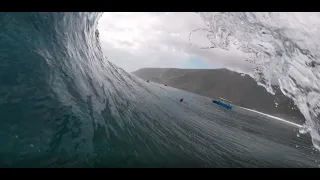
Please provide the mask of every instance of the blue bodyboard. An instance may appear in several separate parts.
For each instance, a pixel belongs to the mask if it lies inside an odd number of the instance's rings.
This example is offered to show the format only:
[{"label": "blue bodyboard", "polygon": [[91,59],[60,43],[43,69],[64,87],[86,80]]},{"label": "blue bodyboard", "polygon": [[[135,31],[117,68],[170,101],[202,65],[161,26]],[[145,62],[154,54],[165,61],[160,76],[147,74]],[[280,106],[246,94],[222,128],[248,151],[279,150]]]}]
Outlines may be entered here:
[{"label": "blue bodyboard", "polygon": [[214,104],[216,104],[223,107],[231,110],[232,108],[232,106],[224,103],[220,101],[214,100],[212,100]]}]

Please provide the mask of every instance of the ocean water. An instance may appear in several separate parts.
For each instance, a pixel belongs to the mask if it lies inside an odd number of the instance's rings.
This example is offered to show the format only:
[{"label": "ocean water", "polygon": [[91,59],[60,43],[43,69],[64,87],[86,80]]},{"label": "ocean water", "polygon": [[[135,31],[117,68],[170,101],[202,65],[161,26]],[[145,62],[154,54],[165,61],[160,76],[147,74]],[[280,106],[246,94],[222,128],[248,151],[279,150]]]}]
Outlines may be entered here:
[{"label": "ocean water", "polygon": [[206,32],[207,36],[211,43],[210,47],[201,47],[206,49],[219,48],[226,50],[236,49],[247,54],[247,60],[245,61],[254,65],[254,72],[252,76],[260,85],[265,87],[270,93],[274,93],[271,83],[272,79],[277,79],[281,90],[285,95],[291,98],[304,116],[306,121],[303,128],[299,129],[301,133],[310,133],[313,144],[320,151],[320,63],[319,59],[320,53],[319,49],[320,41],[318,34],[320,33],[320,12],[220,12],[201,12],[200,15],[206,24],[206,28],[195,29],[190,35],[194,32],[201,31]]},{"label": "ocean water", "polygon": [[[154,83],[148,83],[128,73],[109,62],[102,53],[99,41],[99,34],[96,28],[101,13],[2,13],[0,15],[0,163],[0,167],[319,167],[319,151],[313,146],[310,134],[299,134],[299,127],[235,107],[232,111],[215,106],[211,103],[211,99]],[[184,97],[184,103],[179,102],[180,97]]]}]

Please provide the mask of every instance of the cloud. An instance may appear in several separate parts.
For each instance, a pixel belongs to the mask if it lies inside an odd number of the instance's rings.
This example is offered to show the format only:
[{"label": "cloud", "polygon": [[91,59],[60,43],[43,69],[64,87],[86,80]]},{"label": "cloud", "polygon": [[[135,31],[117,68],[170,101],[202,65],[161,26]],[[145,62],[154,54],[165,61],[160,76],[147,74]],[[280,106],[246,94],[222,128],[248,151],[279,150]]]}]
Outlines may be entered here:
[{"label": "cloud", "polygon": [[108,60],[114,63],[125,70],[131,72],[144,67],[164,67],[187,68],[217,68],[226,67],[235,70],[248,73],[252,72],[252,66],[245,62],[245,56],[239,52],[233,51],[227,52],[217,49],[204,50],[199,48],[205,46],[211,46],[207,38],[205,33],[201,32],[193,33],[191,37],[192,46],[189,41],[189,35],[192,30],[205,27],[204,22],[197,13],[185,12],[174,13],[154,12],[146,12],[120,13],[112,12],[110,13],[104,13],[99,22],[100,38],[103,50]]}]

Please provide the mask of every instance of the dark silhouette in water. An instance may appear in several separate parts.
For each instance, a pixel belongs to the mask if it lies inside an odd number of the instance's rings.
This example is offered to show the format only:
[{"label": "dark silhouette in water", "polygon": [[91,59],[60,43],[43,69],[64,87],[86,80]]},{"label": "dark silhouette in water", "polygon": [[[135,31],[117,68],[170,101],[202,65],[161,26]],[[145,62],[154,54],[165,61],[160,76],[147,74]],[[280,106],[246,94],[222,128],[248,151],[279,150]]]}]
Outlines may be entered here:
[{"label": "dark silhouette in water", "polygon": [[182,99],[181,97],[180,102],[183,102],[183,98]]}]

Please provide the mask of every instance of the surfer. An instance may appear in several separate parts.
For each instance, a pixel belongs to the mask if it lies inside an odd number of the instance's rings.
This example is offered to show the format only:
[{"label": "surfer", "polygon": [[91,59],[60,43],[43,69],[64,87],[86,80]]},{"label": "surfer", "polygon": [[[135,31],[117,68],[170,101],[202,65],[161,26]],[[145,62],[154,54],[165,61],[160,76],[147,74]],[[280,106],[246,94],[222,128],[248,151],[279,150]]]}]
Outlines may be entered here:
[{"label": "surfer", "polygon": [[180,102],[183,102],[183,98],[182,99],[181,97]]}]

